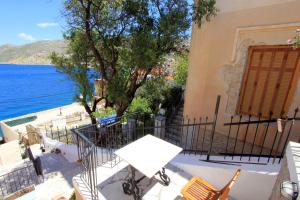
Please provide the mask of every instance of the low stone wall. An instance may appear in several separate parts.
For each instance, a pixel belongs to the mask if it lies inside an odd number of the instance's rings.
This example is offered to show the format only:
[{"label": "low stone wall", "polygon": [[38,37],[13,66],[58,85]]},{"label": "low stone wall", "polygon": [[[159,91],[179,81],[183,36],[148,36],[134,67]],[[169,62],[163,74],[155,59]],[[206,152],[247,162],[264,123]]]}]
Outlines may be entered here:
[{"label": "low stone wall", "polygon": [[7,165],[14,164],[22,160],[21,154],[20,151],[19,141],[17,140],[13,140],[15,141],[8,142],[4,144],[0,145],[0,165]]},{"label": "low stone wall", "polygon": [[27,134],[24,137],[24,142],[28,145],[39,144],[41,141],[41,134],[39,129],[34,127],[35,126],[29,125],[26,126],[26,130]]},{"label": "low stone wall", "polygon": [[16,192],[5,198],[5,200],[13,200],[17,199],[17,198],[22,196],[26,194],[35,190],[34,186],[30,186],[28,187]]},{"label": "low stone wall", "polygon": [[[211,184],[217,188],[223,188],[233,176],[237,169],[241,169],[241,173],[237,180],[234,184],[229,193],[230,199],[239,200],[265,200],[269,198],[272,192],[272,189],[277,177],[277,174],[279,170],[279,165],[275,163],[274,165],[270,164],[266,165],[244,164],[222,164],[210,162],[201,161],[204,157],[192,155],[184,155],[180,154],[174,158],[171,162],[171,164],[181,169],[187,173],[193,176],[198,176],[204,179]],[[212,159],[217,159],[216,157]],[[220,159],[224,157],[219,157]]]},{"label": "low stone wall", "polygon": [[17,132],[13,130],[10,126],[6,125],[4,122],[0,122],[0,124],[2,131],[5,142],[9,142],[14,140],[18,140],[19,138],[19,136]]}]

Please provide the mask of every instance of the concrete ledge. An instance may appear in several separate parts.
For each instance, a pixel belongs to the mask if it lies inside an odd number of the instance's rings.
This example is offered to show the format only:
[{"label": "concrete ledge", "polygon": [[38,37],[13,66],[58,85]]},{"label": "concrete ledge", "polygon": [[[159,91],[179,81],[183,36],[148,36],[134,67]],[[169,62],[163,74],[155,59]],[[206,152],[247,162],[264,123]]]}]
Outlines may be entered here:
[{"label": "concrete ledge", "polygon": [[[290,176],[290,180],[294,182],[298,183],[298,187],[300,183],[300,144],[295,142],[289,142],[288,146],[287,147],[286,152],[287,164]],[[298,196],[297,200],[300,200],[300,196]]]}]

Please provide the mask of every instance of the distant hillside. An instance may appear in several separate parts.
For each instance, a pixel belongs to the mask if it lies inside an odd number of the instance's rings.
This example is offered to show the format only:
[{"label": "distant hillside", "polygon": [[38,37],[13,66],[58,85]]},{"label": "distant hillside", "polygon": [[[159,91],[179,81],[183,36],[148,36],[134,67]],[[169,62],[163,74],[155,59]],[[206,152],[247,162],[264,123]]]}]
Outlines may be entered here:
[{"label": "distant hillside", "polygon": [[52,52],[56,52],[60,54],[65,53],[67,47],[67,43],[65,41],[61,40],[55,40],[51,41],[46,40],[44,41],[39,41],[32,43],[24,45],[16,46],[18,45],[9,45],[11,44],[0,46],[0,63],[25,64],[50,64],[49,54]]}]

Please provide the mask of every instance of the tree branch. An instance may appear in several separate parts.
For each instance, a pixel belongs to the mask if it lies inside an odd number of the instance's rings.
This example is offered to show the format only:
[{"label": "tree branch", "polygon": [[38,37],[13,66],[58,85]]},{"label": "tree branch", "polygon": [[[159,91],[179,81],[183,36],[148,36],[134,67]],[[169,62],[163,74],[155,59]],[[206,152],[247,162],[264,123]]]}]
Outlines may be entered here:
[{"label": "tree branch", "polygon": [[89,21],[90,19],[91,6],[92,4],[91,0],[87,0],[87,5],[85,8],[83,0],[79,0],[82,6],[85,10],[85,19],[83,19],[85,24],[85,31],[92,50],[95,56],[95,57],[99,63],[100,67],[100,69],[103,79],[107,79],[106,71],[105,69],[105,65],[102,57],[95,45],[95,44],[92,38],[92,32]]}]

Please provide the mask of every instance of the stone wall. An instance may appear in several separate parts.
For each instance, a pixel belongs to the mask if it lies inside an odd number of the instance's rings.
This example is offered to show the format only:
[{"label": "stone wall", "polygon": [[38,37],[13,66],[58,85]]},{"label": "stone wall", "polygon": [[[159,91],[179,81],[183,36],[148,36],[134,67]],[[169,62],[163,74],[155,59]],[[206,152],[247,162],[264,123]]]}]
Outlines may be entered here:
[{"label": "stone wall", "polygon": [[19,138],[19,136],[17,132],[13,130],[10,126],[6,125],[4,122],[0,122],[0,124],[2,131],[5,142],[9,142],[11,141],[18,140]]},{"label": "stone wall", "polygon": [[39,129],[34,127],[35,126],[29,125],[27,125],[26,128],[27,134],[27,138],[26,135],[24,137],[28,140],[26,141],[27,145],[39,144],[41,141],[41,135]]}]

